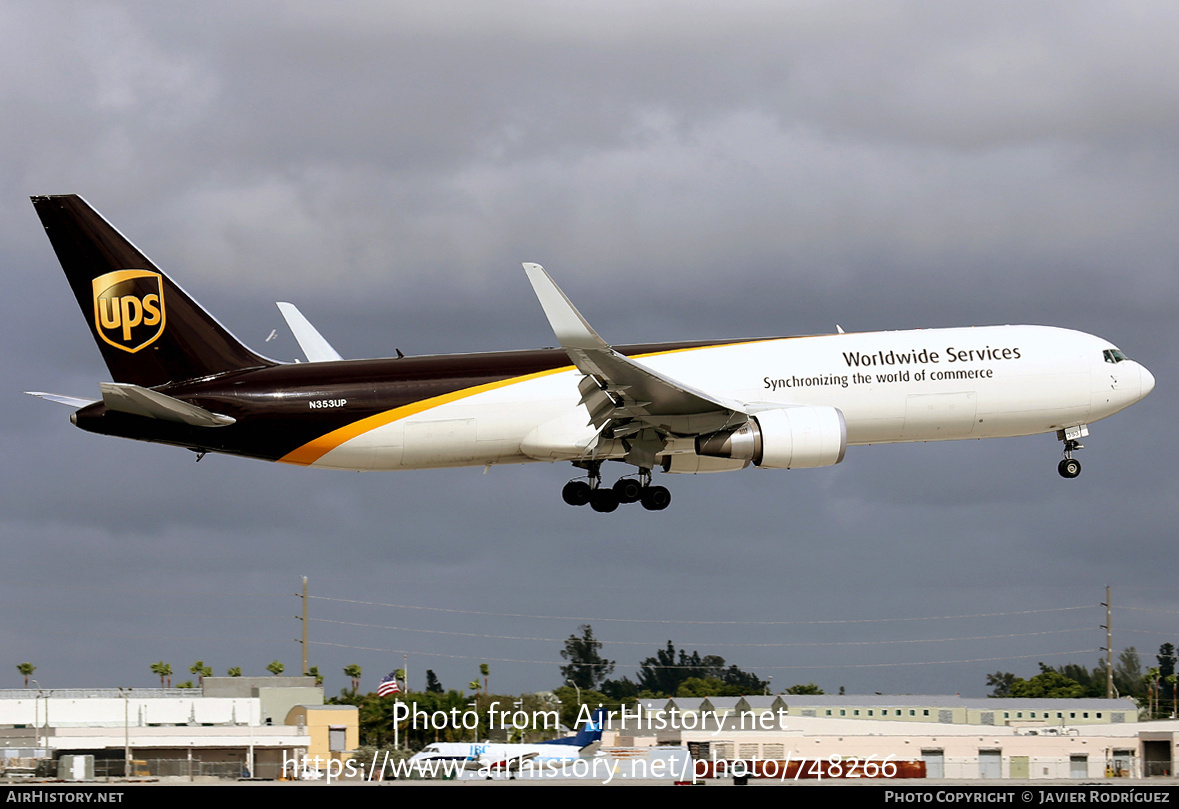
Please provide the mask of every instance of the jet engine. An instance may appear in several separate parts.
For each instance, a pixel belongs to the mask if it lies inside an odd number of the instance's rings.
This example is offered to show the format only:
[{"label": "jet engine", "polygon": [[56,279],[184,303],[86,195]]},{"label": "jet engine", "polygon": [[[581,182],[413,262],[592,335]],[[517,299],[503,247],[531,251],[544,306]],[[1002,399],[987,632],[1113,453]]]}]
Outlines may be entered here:
[{"label": "jet engine", "polygon": [[800,406],[760,411],[738,428],[696,437],[696,453],[702,456],[752,461],[756,466],[766,468],[812,468],[834,465],[843,460],[847,444],[847,433],[844,415],[839,409],[828,406]]}]

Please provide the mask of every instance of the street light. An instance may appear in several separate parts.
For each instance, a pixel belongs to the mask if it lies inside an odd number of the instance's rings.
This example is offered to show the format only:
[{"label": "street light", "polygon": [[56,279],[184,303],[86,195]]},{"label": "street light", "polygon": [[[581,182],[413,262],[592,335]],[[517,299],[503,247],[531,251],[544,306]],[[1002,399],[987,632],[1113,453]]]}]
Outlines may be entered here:
[{"label": "street light", "polygon": [[131,759],[129,741],[129,699],[131,688],[118,687],[124,701],[124,735],[125,739],[124,756],[124,778],[130,776],[130,765]]}]

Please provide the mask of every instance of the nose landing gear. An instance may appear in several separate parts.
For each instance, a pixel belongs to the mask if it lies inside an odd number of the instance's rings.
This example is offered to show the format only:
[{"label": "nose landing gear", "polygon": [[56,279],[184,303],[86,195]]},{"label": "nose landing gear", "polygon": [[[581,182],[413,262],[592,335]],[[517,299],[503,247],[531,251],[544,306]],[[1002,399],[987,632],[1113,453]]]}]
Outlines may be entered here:
[{"label": "nose landing gear", "polygon": [[1058,465],[1058,471],[1061,476],[1067,479],[1076,478],[1081,472],[1081,463],[1072,457],[1072,453],[1083,448],[1079,439],[1088,435],[1087,425],[1080,425],[1058,431],[1058,435],[1064,446],[1063,452],[1064,458]]}]

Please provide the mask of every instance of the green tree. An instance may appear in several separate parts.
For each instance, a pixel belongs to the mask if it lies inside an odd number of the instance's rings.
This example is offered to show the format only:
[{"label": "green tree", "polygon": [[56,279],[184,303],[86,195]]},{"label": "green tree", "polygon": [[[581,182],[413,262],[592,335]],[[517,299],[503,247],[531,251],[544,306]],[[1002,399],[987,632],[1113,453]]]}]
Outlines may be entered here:
[{"label": "green tree", "polygon": [[571,682],[582,690],[600,688],[615,668],[615,661],[604,659],[601,654],[602,643],[595,638],[590,624],[584,624],[579,627],[581,635],[570,635],[561,652],[561,658],[570,662],[559,669],[565,682]]},{"label": "green tree", "polygon": [[[637,676],[639,688],[661,696],[670,696],[675,694],[681,682],[697,674],[693,673],[679,672],[676,665],[676,650],[670,639],[665,649],[658,649],[653,657],[644,658]],[[680,651],[681,659],[685,653]]]},{"label": "green tree", "polygon": [[1059,672],[1063,676],[1076,682],[1084,688],[1084,697],[1095,698],[1101,698],[1105,696],[1106,686],[1105,665],[1100,665],[1091,672],[1082,664],[1069,663],[1056,667],[1049,667],[1042,663],[1040,663],[1042,672],[1051,670]]},{"label": "green tree", "polygon": [[203,677],[212,675],[212,671],[211,667],[205,665],[203,661],[199,660],[194,662],[190,668],[190,672],[198,677],[198,683],[203,685]]},{"label": "green tree", "polygon": [[[161,688],[167,687],[171,687],[171,681],[172,669],[171,665],[162,661],[150,665],[150,670],[160,677],[161,684]],[[168,684],[165,686],[165,679]]]},{"label": "green tree", "polygon": [[228,669],[227,674],[230,677],[242,677],[242,672],[240,667],[232,667]]},{"label": "green tree", "polygon": [[[580,694],[581,702],[578,702],[578,692],[571,686],[565,685],[552,690],[553,696],[560,701],[559,711],[561,723],[569,727],[576,727],[578,718],[584,706],[588,709],[602,708],[609,712],[617,713],[625,705],[631,705],[635,702],[635,698],[617,699],[613,698],[602,692],[591,690],[582,690]],[[635,710],[633,707],[627,710],[632,718],[635,714]],[[634,721],[629,721],[626,728],[634,728]],[[614,727],[619,727],[616,720]]]},{"label": "green tree", "polygon": [[611,700],[623,703],[629,703],[635,701],[640,693],[640,687],[626,676],[618,680],[605,680],[600,687],[600,692]]},{"label": "green tree", "polygon": [[362,676],[362,669],[360,665],[354,664],[348,664],[343,670],[346,676],[350,677],[351,683],[351,689],[353,693],[358,692],[359,686],[359,682]]},{"label": "green tree", "polygon": [[684,650],[677,651],[669,639],[666,648],[657,651],[654,657],[645,658],[641,664],[637,682],[640,692],[648,691],[657,696],[674,696],[683,682],[692,678],[706,679],[711,677],[719,680],[727,688],[716,696],[734,696],[763,693],[768,684],[753,674],[744,672],[735,665],[727,666],[723,657],[712,655],[701,656],[696,650],[689,654]]},{"label": "green tree", "polygon": [[1131,646],[1122,651],[1119,655],[1113,671],[1115,687],[1121,695],[1145,696],[1146,692],[1144,685],[1140,659],[1135,647]]},{"label": "green tree", "polygon": [[265,668],[275,676],[281,675],[285,670],[285,666],[279,660],[274,660]]},{"label": "green tree", "polygon": [[689,677],[679,684],[675,696],[682,698],[698,698],[712,696],[728,696],[725,692],[726,686],[717,677]]},{"label": "green tree", "polygon": [[986,685],[993,689],[989,697],[1006,697],[1010,696],[1012,686],[1017,678],[1015,674],[1010,672],[997,672],[986,675]]},{"label": "green tree", "polygon": [[489,664],[483,662],[480,666],[480,672],[484,680],[483,689],[484,694],[488,694]]},{"label": "green tree", "polygon": [[193,681],[191,680],[178,683],[176,687],[180,689],[191,689],[195,688]]},{"label": "green tree", "polygon": [[1010,697],[1017,698],[1079,698],[1085,696],[1085,687],[1051,668],[1046,668],[1039,674],[1026,681],[1017,677],[1010,690]]},{"label": "green tree", "polygon": [[1158,667],[1149,668],[1143,678],[1147,686],[1148,706],[1148,717],[1155,718],[1157,713],[1158,699],[1158,683],[1160,672]]},{"label": "green tree", "polygon": [[426,676],[426,692],[429,693],[440,694],[445,692],[438,678],[433,670],[427,669]]},{"label": "green tree", "polygon": [[825,692],[819,687],[813,683],[809,683],[805,685],[799,684],[793,685],[787,689],[785,693],[793,695],[823,695]]},{"label": "green tree", "polygon": [[316,684],[318,686],[323,686],[323,677],[320,673],[317,666],[310,666],[307,675],[315,678]]},{"label": "green tree", "polygon": [[18,673],[24,676],[24,687],[28,688],[29,677],[33,674],[37,667],[31,663],[27,662],[17,664]]}]

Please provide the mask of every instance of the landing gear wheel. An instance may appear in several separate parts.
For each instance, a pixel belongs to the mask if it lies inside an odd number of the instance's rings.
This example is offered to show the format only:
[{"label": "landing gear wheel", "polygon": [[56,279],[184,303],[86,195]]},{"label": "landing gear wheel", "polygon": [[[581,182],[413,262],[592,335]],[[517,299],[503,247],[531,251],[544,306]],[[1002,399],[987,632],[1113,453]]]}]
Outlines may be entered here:
[{"label": "landing gear wheel", "polygon": [[1058,471],[1061,476],[1067,479],[1077,478],[1081,471],[1081,465],[1078,460],[1071,458],[1066,458],[1059,463],[1058,467]]},{"label": "landing gear wheel", "polygon": [[589,503],[591,498],[591,490],[590,486],[587,482],[580,480],[574,480],[567,483],[562,490],[562,497],[565,503],[574,506],[583,506]]},{"label": "landing gear wheel", "polygon": [[639,481],[633,478],[620,478],[613,486],[613,491],[617,494],[619,502],[623,504],[638,502],[642,496],[643,488]]},{"label": "landing gear wheel", "polygon": [[590,505],[593,510],[598,512],[607,513],[615,511],[619,504],[618,496],[612,488],[600,488],[592,490],[590,498]]},{"label": "landing gear wheel", "polygon": [[670,505],[671,497],[669,490],[661,486],[649,486],[643,490],[641,501],[644,508],[648,510],[656,511],[665,509]]}]

